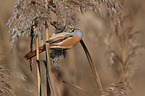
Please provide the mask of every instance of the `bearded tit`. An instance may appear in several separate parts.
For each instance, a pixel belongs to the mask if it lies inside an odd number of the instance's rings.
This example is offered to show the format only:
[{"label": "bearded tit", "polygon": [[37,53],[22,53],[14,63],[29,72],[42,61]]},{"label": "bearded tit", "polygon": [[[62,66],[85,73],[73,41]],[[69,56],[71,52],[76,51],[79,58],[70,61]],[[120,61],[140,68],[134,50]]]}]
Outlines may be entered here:
[{"label": "bearded tit", "polygon": [[[59,50],[67,50],[73,47],[74,46],[83,38],[83,34],[81,30],[77,29],[72,29],[68,32],[66,32],[51,34],[53,35],[49,38],[50,39],[46,41],[46,45],[47,44],[49,43],[50,49]],[[27,53],[24,57],[28,59],[30,59],[34,57],[35,55],[36,57],[36,49],[35,51]],[[44,45],[39,48],[39,53],[40,53],[46,50],[46,46]]]}]

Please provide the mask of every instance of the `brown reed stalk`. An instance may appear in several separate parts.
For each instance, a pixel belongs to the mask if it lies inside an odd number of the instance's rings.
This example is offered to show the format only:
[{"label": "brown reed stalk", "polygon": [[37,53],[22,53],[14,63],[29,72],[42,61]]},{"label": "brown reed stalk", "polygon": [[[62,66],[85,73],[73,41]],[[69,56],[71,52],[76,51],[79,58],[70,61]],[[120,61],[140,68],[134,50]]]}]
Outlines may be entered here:
[{"label": "brown reed stalk", "polygon": [[[49,51],[49,45],[46,44],[46,65],[45,63],[46,69],[46,81],[47,85],[46,83],[47,92],[47,96],[50,96],[53,91],[52,92],[53,88],[52,90],[52,85],[50,81],[51,71],[50,57],[49,54],[50,54]],[[45,26],[45,30],[46,38],[45,36],[46,40],[46,42],[49,38],[49,33],[48,28],[47,21],[45,21],[45,24],[44,28]],[[48,0],[46,0],[46,2],[45,7],[48,8],[47,6],[48,4]]]},{"label": "brown reed stalk", "polygon": [[[54,94],[52,82],[51,84],[51,78],[52,74],[51,69],[50,58],[49,53],[50,55],[49,50],[49,44],[46,44],[46,63],[47,65],[46,70],[47,72],[45,73],[49,74],[47,76],[49,84],[50,90],[51,90],[51,94]],[[45,27],[46,41],[49,39],[49,33],[47,24],[46,22]],[[48,87],[47,86],[47,91],[48,91]],[[47,92],[47,93],[48,93],[48,92]]]},{"label": "brown reed stalk", "polygon": [[39,56],[39,37],[40,36],[36,35],[36,58],[37,62],[36,66],[37,68],[37,86],[38,90],[37,88],[38,92],[37,95],[40,96],[41,96],[41,76],[39,75],[41,75],[40,71],[40,67]]},{"label": "brown reed stalk", "polygon": [[74,84],[69,83],[63,80],[62,82],[76,88],[86,93],[90,96],[95,96],[97,95],[93,94],[90,92]]},{"label": "brown reed stalk", "polygon": [[96,84],[97,84],[99,89],[100,95],[104,95],[104,91],[99,77],[97,70],[94,63],[93,62],[93,61],[87,48],[83,40],[80,41],[80,42],[86,54],[87,58],[89,62],[90,67],[91,69],[96,82]]},{"label": "brown reed stalk", "polygon": [[[51,92],[51,96],[61,96],[61,92],[56,78],[54,74],[52,73],[50,60],[50,56],[49,53],[50,55],[49,50],[49,44],[50,43],[46,44],[46,55],[47,59],[46,57],[47,68],[49,69],[46,70],[48,74],[48,76],[47,76],[50,88]],[[46,40],[46,42],[49,38],[49,34],[47,22],[45,24]]]}]

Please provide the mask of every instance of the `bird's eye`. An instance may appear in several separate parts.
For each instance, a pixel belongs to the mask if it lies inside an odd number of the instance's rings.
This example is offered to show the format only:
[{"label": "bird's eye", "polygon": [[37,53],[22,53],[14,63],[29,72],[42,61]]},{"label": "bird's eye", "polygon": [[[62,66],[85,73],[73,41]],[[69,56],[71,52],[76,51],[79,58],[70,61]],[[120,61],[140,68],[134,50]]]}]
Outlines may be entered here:
[{"label": "bird's eye", "polygon": [[74,29],[71,29],[70,32],[74,32]]}]

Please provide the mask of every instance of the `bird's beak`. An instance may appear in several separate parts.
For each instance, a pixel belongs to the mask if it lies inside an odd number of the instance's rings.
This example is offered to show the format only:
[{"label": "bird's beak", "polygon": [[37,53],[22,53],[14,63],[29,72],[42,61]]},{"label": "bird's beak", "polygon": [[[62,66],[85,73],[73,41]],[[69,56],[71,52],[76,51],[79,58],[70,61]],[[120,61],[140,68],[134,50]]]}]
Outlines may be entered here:
[{"label": "bird's beak", "polygon": [[72,32],[72,29],[69,31]]}]

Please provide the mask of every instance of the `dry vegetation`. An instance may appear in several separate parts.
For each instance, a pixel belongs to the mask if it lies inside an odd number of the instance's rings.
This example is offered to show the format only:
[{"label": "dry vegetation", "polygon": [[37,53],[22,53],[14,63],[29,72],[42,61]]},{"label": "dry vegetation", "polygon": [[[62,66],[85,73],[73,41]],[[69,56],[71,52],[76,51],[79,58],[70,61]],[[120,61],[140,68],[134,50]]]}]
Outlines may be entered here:
[{"label": "dry vegetation", "polygon": [[[4,71],[0,71],[0,83],[0,93],[5,94],[12,95],[16,94],[16,96],[36,96],[36,94],[44,96],[49,96],[51,90],[52,96],[102,96],[143,96],[145,87],[144,82],[145,79],[144,76],[145,71],[144,70],[144,40],[145,31],[144,26],[144,18],[145,16],[144,11],[145,9],[143,0],[128,0],[124,1],[120,0],[47,0],[18,0],[14,8],[14,11],[9,12],[7,17],[0,15],[0,44],[3,44],[5,46],[0,46],[0,64],[5,64],[6,68],[9,69],[10,73]],[[53,32],[67,31],[70,28],[78,28],[82,30],[84,35],[83,39],[88,48],[91,55],[96,68],[98,72],[100,80],[100,85],[98,85],[98,82],[95,82],[94,75],[91,71],[88,65],[89,64],[81,46],[79,44],[73,48],[67,51],[66,59],[62,55],[50,60],[48,49],[46,53],[46,58],[44,53],[40,55],[37,54],[37,63],[35,59],[31,61],[32,72],[30,69],[29,62],[24,59],[23,57],[28,51],[30,47],[30,50],[36,49],[45,42]],[[50,71],[50,67],[49,60],[53,65],[54,69]],[[41,70],[41,82],[39,79],[37,83],[37,80],[40,72]],[[13,79],[6,78],[11,72]],[[7,21],[8,21],[7,26],[10,28],[8,32],[5,26]],[[7,50],[12,50],[12,53],[8,52],[3,51],[4,47],[6,51]],[[6,0],[4,4],[8,5],[11,2]],[[8,38],[8,33],[9,31],[10,44],[6,38]],[[5,14],[1,7],[0,14]],[[41,84],[41,89],[36,86]],[[37,79],[36,78],[36,67],[37,69]],[[9,7],[13,8],[14,4]],[[5,53],[7,55],[2,55]],[[34,47],[36,44],[36,48]]]}]

